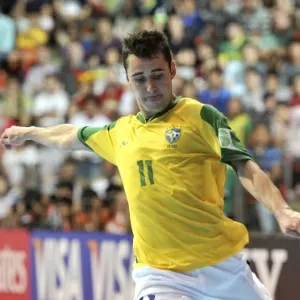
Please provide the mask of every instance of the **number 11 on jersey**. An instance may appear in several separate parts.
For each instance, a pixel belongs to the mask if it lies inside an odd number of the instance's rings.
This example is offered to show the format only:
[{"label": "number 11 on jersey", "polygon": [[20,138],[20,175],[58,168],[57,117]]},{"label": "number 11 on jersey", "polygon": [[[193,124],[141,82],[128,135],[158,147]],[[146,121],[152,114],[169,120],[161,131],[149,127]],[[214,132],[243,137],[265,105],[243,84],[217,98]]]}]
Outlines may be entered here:
[{"label": "number 11 on jersey", "polygon": [[[152,164],[152,160],[140,160],[136,162],[139,169],[140,178],[140,182],[141,186],[146,186],[147,184],[146,180],[146,176],[148,176],[148,180],[150,184],[150,185],[154,184],[154,180]],[[147,175],[145,175],[145,169],[147,169]]]}]

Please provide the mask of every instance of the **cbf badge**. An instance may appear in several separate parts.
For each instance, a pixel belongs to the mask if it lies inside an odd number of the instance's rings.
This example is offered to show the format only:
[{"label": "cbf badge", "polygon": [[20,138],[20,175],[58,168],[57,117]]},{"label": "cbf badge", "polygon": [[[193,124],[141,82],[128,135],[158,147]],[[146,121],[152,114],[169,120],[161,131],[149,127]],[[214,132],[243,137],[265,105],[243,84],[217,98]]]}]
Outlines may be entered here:
[{"label": "cbf badge", "polygon": [[166,140],[171,144],[172,144],[176,143],[179,139],[181,135],[181,129],[179,128],[169,128],[171,129],[167,129],[165,135]]},{"label": "cbf badge", "polygon": [[221,148],[234,149],[235,149],[235,147],[232,140],[230,130],[226,128],[219,128],[218,131],[218,137],[220,144]]}]

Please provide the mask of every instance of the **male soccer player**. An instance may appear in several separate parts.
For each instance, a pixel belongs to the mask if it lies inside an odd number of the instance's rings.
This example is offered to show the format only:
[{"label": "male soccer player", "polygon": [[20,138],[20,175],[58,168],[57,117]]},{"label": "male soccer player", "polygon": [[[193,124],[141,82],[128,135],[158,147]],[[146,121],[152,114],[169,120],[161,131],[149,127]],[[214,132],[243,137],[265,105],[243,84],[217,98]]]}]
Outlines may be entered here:
[{"label": "male soccer player", "polygon": [[300,232],[300,214],[290,208],[267,176],[251,158],[235,134],[227,124],[226,118],[211,106],[202,104],[195,100],[172,95],[172,80],[176,73],[176,67],[171,55],[166,37],[158,31],[142,31],[128,36],[123,43],[123,61],[129,83],[135,96],[140,112],[136,115],[130,115],[119,119],[110,125],[102,128],[87,127],[79,128],[66,124],[47,128],[25,127],[11,127],[4,132],[0,142],[7,147],[17,146],[29,140],[60,149],[88,149],[94,151],[105,159],[118,166],[123,181],[129,204],[134,241],[134,250],[136,259],[133,277],[136,284],[135,300],[147,299],[158,300],[262,300],[271,299],[269,293],[251,271],[241,251],[248,242],[247,230],[243,225],[225,217],[223,213],[223,189],[227,163],[235,168],[244,187],[254,196],[265,204],[274,214],[283,232],[293,231]]}]

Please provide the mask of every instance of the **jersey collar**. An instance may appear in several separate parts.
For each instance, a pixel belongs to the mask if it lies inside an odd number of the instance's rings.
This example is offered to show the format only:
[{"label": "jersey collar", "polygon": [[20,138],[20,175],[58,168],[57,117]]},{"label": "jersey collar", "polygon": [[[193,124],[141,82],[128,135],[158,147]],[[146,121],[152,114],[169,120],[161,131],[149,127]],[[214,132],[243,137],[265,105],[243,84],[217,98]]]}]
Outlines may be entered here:
[{"label": "jersey collar", "polygon": [[183,98],[182,96],[178,96],[175,100],[170,103],[164,110],[158,113],[157,113],[149,118],[145,118],[142,114],[141,112],[137,113],[136,117],[139,121],[143,123],[147,123],[158,117],[159,117],[166,113],[174,107],[175,107],[178,102]]}]

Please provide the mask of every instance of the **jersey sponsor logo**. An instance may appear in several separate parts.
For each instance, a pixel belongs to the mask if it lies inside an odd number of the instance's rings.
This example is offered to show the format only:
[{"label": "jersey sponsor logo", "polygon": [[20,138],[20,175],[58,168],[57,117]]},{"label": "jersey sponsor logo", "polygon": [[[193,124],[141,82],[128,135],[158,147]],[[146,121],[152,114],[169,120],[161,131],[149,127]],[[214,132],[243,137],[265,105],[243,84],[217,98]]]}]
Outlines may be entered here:
[{"label": "jersey sponsor logo", "polygon": [[181,129],[179,128],[169,128],[171,129],[167,129],[165,135],[166,140],[171,144],[172,144],[176,143],[179,139],[181,135]]},{"label": "jersey sponsor logo", "polygon": [[234,149],[235,147],[232,140],[230,130],[226,128],[219,128],[218,131],[218,137],[220,144],[221,148]]}]

